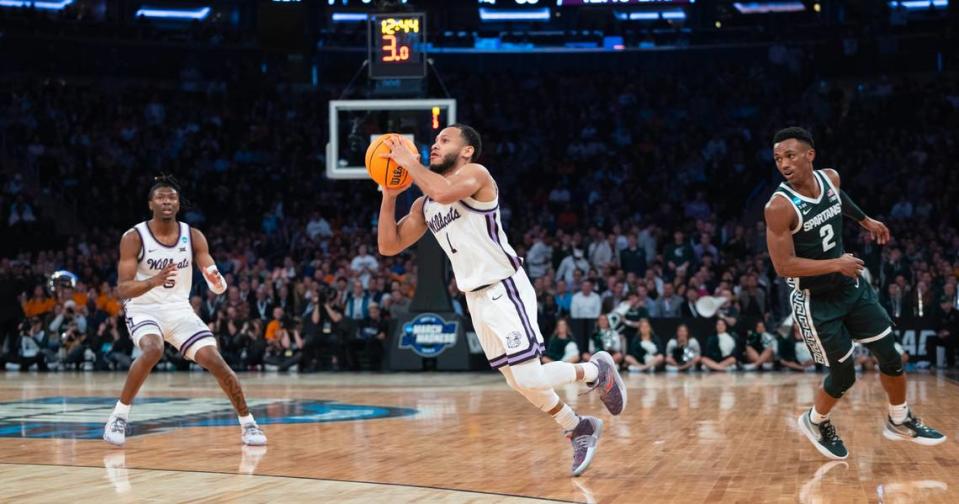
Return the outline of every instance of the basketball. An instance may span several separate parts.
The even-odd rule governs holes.
[[[391,159],[382,156],[390,153],[389,147],[385,141],[391,133],[387,133],[375,139],[370,145],[366,153],[366,166],[369,176],[378,184],[386,188],[395,189],[406,188],[412,183],[412,179],[405,168],[398,165]],[[413,142],[406,137],[396,134],[407,147],[416,153],[417,149]]]

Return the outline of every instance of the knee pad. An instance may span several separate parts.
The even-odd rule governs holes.
[[[823,387],[827,394],[834,398],[840,398],[855,383],[855,368],[852,359],[847,359],[846,361],[833,363],[830,367],[829,373],[824,380]]]
[[[889,376],[899,376],[903,374],[902,355],[896,348],[894,337],[890,334],[877,341],[865,344],[865,345],[876,358],[878,362],[880,372]]]

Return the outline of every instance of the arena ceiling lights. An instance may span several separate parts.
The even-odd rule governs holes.
[[[136,12],[135,17],[141,17],[158,19],[177,20],[203,20],[210,14],[211,8],[208,6],[192,8],[180,8],[158,7],[148,6],[144,5]]]
[[[949,7],[949,0],[909,0],[905,1],[889,1],[888,4],[891,9],[904,8],[907,10],[913,10],[944,9]]]
[[[776,2],[737,2],[733,4],[737,11],[742,14],[759,14],[782,13],[789,13],[802,12],[806,10],[805,5],[800,1],[780,1]]]
[[[482,6],[479,10],[480,21],[485,22],[509,22],[516,21],[547,22],[551,20],[551,12],[549,8],[516,10],[498,9],[489,9]]]
[[[75,1],[73,0],[0,0],[0,7],[21,8],[27,8],[32,7],[39,10],[53,10],[57,11],[62,10],[73,3]]]

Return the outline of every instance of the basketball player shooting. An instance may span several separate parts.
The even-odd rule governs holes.
[[[172,178],[159,176],[149,192],[148,203],[153,215],[151,220],[140,223],[125,233],[121,239],[117,291],[123,302],[127,326],[132,340],[143,351],[131,366],[119,400],[105,426],[103,440],[118,446],[124,444],[128,418],[134,398],[151,371],[163,355],[165,341],[170,343],[186,358],[199,364],[213,375],[234,406],[240,422],[242,442],[247,445],[266,445],[266,437],[250,413],[237,377],[218,352],[214,336],[206,325],[194,312],[189,303],[193,272],[193,261],[197,263],[210,289],[218,295],[227,290],[226,281],[218,271],[209,251],[206,238],[200,231],[176,220],[180,205],[178,185]]]
[[[828,374],[816,395],[813,407],[798,417],[799,429],[824,457],[840,460],[847,458],[848,452],[829,419],[830,411],[855,381],[853,341],[863,344],[879,361],[880,381],[887,394],[889,403],[883,434],[887,439],[912,441],[924,445],[936,445],[946,440],[945,436],[924,424],[913,415],[906,402],[906,384],[901,355],[895,347],[891,319],[879,303],[875,291],[861,275],[864,265],[863,261],[843,251],[843,216],[848,216],[869,232],[881,246],[890,241],[890,232],[884,224],[867,216],[840,187],[840,175],[833,169],[813,170],[815,151],[812,136],[805,129],[792,127],[777,132],[773,141],[774,160],[785,181],[778,187],[765,207],[765,214],[768,249],[777,274],[785,278],[792,289],[790,298],[795,319],[806,344],[815,361],[828,368]]]
[[[543,365],[539,360],[545,348],[538,324],[535,292],[501,225],[497,185],[487,169],[476,162],[481,153],[481,136],[470,126],[455,124],[441,130],[432,146],[428,167],[421,166],[418,156],[395,136],[385,140],[391,152],[384,155],[406,169],[425,195],[416,199],[408,215],[396,222],[395,199],[404,189],[384,188],[378,226],[378,247],[381,254],[389,256],[397,254],[418,241],[429,228],[450,259],[457,285],[464,291],[475,330],[491,367],[500,371],[510,386],[555,420],[561,426],[573,444],[572,476],[578,476],[590,465],[604,424],[596,417],[578,416],[553,390],[558,386],[579,381],[599,389],[601,400],[612,415],[620,415],[627,403],[626,389],[608,352],[598,352],[585,364],[554,362]]]

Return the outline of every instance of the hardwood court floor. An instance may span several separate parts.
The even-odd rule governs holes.
[[[852,453],[846,462],[827,463],[796,430],[795,419],[811,402],[820,374],[628,375],[631,396],[626,412],[616,419],[605,413],[596,393],[580,396],[584,386],[566,386],[559,394],[581,413],[598,415],[607,422],[598,453],[589,470],[580,478],[569,478],[570,446],[553,421],[506,387],[499,374],[283,375],[241,375],[254,412],[270,438],[267,448],[241,447],[235,418],[211,377],[195,372],[153,374],[132,411],[131,426],[137,431],[120,450],[98,439],[123,379],[123,374],[0,374],[0,501],[25,502],[483,502],[530,502],[537,500],[614,503],[821,502],[959,502],[959,384],[939,375],[912,375],[908,398],[922,418],[951,437],[937,448],[887,441],[880,435],[886,399],[875,375],[862,376],[832,418]]]

